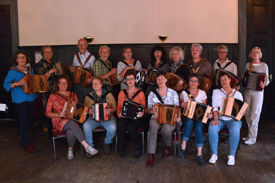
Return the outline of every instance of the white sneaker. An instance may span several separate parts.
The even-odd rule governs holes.
[[[229,154],[228,159],[227,165],[234,165],[235,163],[235,156],[230,155]]]
[[[215,164],[218,159],[218,158],[217,154],[212,154],[211,158],[209,159],[209,163]]]
[[[256,140],[250,139],[249,139],[244,142],[244,143],[248,145],[252,145],[256,143]]]
[[[242,140],[245,141],[249,140],[249,137],[243,137]]]
[[[94,155],[98,153],[98,150],[90,146],[88,146],[85,150],[86,152],[92,155]]]
[[[74,157],[73,150],[68,150],[68,154],[67,158],[68,160],[72,160]]]

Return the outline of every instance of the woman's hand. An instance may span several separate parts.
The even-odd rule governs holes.
[[[212,112],[210,112],[207,117],[209,118],[207,119],[212,119],[213,117],[213,116]]]
[[[151,112],[153,113],[151,114],[153,114],[157,112],[157,109],[154,105]]]
[[[26,83],[25,77],[24,79],[23,77],[20,81],[16,82],[16,86],[25,85]]]
[[[179,112],[178,117],[177,116],[176,120],[178,124],[181,120],[181,112]]]
[[[124,115],[123,117],[121,112],[118,116],[120,118],[125,118]]]
[[[108,109],[104,109],[106,110],[106,114],[109,115],[110,115],[111,111],[111,109],[110,108],[106,108]]]
[[[63,118],[62,117],[64,118],[66,114],[66,112],[63,112],[63,111],[59,113],[59,117]]]
[[[145,82],[147,85],[150,81],[148,76],[146,76],[145,81]]]
[[[110,72],[112,75],[117,73],[117,69],[116,68],[112,68]]]
[[[144,114],[144,109],[143,111],[138,113],[138,117],[141,118]]]
[[[241,86],[240,85],[236,85],[238,86],[235,86],[235,90],[239,91]]]
[[[211,123],[211,125],[214,125],[219,126],[220,124],[219,120],[218,119],[214,119]]]
[[[89,109],[88,112],[88,114],[93,114],[93,109]]]
[[[181,105],[182,109],[183,108],[187,107],[188,103],[186,102],[182,102]]]
[[[83,121],[85,121],[87,117],[87,113],[86,112],[83,116]]]
[[[126,68],[126,72],[128,70],[135,69],[135,66],[127,66]]]
[[[148,73],[146,69],[142,69],[142,71],[146,72],[145,73],[146,76],[147,74]]]
[[[57,72],[57,69],[55,68],[53,68],[49,70],[49,73],[53,73]]]
[[[263,88],[265,87],[265,82],[262,82],[261,80],[260,87]]]

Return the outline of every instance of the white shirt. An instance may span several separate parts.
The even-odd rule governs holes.
[[[236,76],[237,76],[237,70],[238,72],[236,64],[233,62],[231,64],[227,66],[224,70],[228,71],[232,73]],[[220,59],[217,59],[215,63],[213,65],[214,74],[215,74],[215,70],[220,69],[217,64],[217,62],[220,63],[220,64],[222,68],[228,63],[232,61],[228,60],[228,57],[222,64],[220,61]]]
[[[194,98],[196,102],[203,103],[204,100],[207,99],[207,95],[206,95],[205,91],[199,89],[199,92],[196,98]],[[188,100],[190,100],[186,91],[182,91],[182,93],[180,95],[180,99],[184,102]]]
[[[95,60],[95,57],[92,55],[88,61],[84,66],[84,68],[86,68],[90,70],[92,70],[92,67]],[[82,65],[84,64],[87,58],[90,54],[90,52],[86,51],[84,55],[81,55],[79,51],[77,54],[79,55]],[[73,64],[71,64],[75,67],[76,66],[81,66],[78,60],[76,55],[74,55]]]
[[[227,96],[225,91],[222,87],[222,89],[215,89],[213,90],[212,101],[213,112],[215,111],[219,111],[219,108],[221,104],[222,98],[227,98]],[[233,89],[231,94],[228,96],[230,96],[240,100],[243,101],[243,97],[241,93],[238,91],[237,90],[235,94],[234,95],[234,96],[231,95],[234,93],[235,89]],[[227,120],[231,120],[234,118],[230,117],[224,116],[219,113],[219,119],[229,121]]]

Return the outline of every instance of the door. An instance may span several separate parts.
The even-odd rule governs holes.
[[[247,61],[251,61],[248,56],[253,47],[257,46],[261,48],[263,55],[261,61],[266,63],[269,68],[269,73],[271,77],[275,70],[275,64],[273,64],[275,50],[274,46],[275,40],[274,32],[275,28],[274,25],[275,17],[274,12],[275,4],[275,0],[248,0],[247,3],[247,57]],[[264,95],[264,102],[261,117],[261,119],[275,119],[274,111],[275,107],[274,82],[271,82],[268,87],[265,88]]]

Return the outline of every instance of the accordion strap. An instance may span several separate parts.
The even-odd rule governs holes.
[[[94,97],[88,93],[89,94],[85,95],[92,99],[95,103],[100,103],[104,98],[105,100],[105,97],[111,92],[108,91],[106,92],[101,96],[99,101],[96,101]]]
[[[127,89],[123,89],[124,94],[125,94],[127,99],[131,101],[142,91],[140,90],[139,90],[133,95],[131,99],[129,99],[128,94],[126,90]]]
[[[253,63],[251,61],[249,64],[249,70],[252,71],[253,69]]]
[[[68,101],[72,101],[73,100],[74,92],[71,92],[71,94],[70,98],[68,98],[65,96],[57,92],[53,93],[67,100]]]
[[[121,62],[125,64],[127,66],[128,66],[130,65],[126,62],[122,60]],[[133,65],[134,67],[136,65],[137,61],[135,58]]]
[[[98,59],[108,70],[108,72],[110,72],[112,67],[113,66],[109,67],[107,65],[104,61],[102,61],[104,60]],[[110,62],[110,64],[111,64],[111,63]]]
[[[216,63],[220,69],[224,70],[225,68],[229,66],[232,62],[232,61],[229,62],[223,67],[222,68],[219,62],[216,62]]]
[[[187,88],[183,91],[185,91],[187,93],[190,98],[194,100],[194,97],[193,96]]]
[[[197,69],[195,71],[193,67],[192,68],[193,73],[197,73],[200,68],[202,65],[207,59],[203,58],[203,59]],[[192,61],[190,59],[189,61],[190,65],[192,65]]]
[[[227,97],[229,97],[229,95],[221,89],[220,90],[225,94],[226,94]],[[232,97],[235,95],[236,91],[235,89],[232,95]]]
[[[91,53],[86,59],[83,65],[82,66],[81,60],[78,53],[76,53],[76,58],[77,56],[78,61],[82,68],[84,68],[84,67],[91,57],[92,55]]]
[[[172,73],[175,73],[184,65],[185,65],[187,64],[183,63],[177,67],[178,68],[174,70],[174,72],[172,70]]]
[[[17,71],[26,75],[31,75],[31,71],[31,67],[29,67],[29,72],[30,74],[28,74],[21,70],[14,67],[9,68]]]
[[[157,97],[162,104],[164,104],[163,100],[159,94],[156,89],[151,91],[157,96]]]

